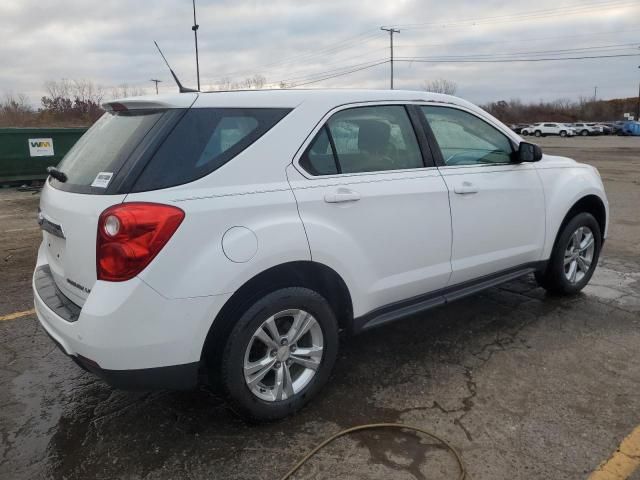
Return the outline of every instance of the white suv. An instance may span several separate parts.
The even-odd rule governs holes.
[[[561,123],[547,123],[541,122],[522,129],[522,135],[534,135],[538,137],[550,135],[557,135],[562,137],[573,136],[576,134],[576,130],[571,126]]]
[[[566,158],[546,155],[481,109],[456,97],[421,92],[340,90],[281,90],[192,94],[135,98],[105,104],[107,112],[80,140],[51,174],[42,192],[39,219],[44,234],[32,283],[39,321],[56,343],[81,366],[119,388],[192,388],[203,380],[221,387],[237,410],[248,418],[267,420],[283,417],[303,406],[327,380],[337,355],[339,331],[352,334],[412,315],[532,272],[543,287],[555,293],[572,294],[581,290],[592,277],[607,230],[608,204],[597,169]]]
[[[583,136],[593,135],[597,135],[603,133],[603,128],[593,123],[574,123],[573,126],[577,134]]]

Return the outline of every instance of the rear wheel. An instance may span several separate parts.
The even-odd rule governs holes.
[[[560,135],[561,137],[565,137],[567,136],[567,132],[565,130],[561,130],[563,131],[560,131]]]
[[[588,136],[589,134],[588,130],[582,130],[581,133],[582,136]]]
[[[536,279],[541,286],[553,293],[566,295],[575,294],[584,288],[591,278],[595,270],[601,249],[601,234],[599,224],[591,214],[584,212],[578,214],[567,223],[560,233],[553,250],[549,262],[545,271],[536,273]]]
[[[281,289],[269,294],[249,307],[240,318],[230,334],[222,359],[222,383],[229,400],[235,411],[248,420],[261,421],[275,420],[288,416],[299,409],[317,393],[327,380],[336,358],[338,346],[338,330],[336,318],[326,299],[315,292],[305,288],[293,287]]]

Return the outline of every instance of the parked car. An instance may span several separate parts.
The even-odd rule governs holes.
[[[521,134],[522,130],[527,128],[531,126],[528,124],[524,124],[520,123],[522,124],[513,124],[509,127],[516,133]]]
[[[624,123],[626,122],[622,121],[615,121],[613,124],[613,131],[612,133],[616,135],[622,135],[623,133]]]
[[[547,291],[570,296],[582,290],[593,275],[607,230],[608,202],[597,169],[564,157],[545,155],[486,112],[460,98],[424,92],[345,90],[275,90],[178,94],[130,98],[104,104],[106,112],[51,172],[41,194],[39,220],[43,233],[33,279],[35,308],[42,327],[75,363],[121,389],[191,389],[204,380],[220,387],[236,411],[250,419],[273,420],[293,413],[316,395],[328,379],[338,353],[339,333],[356,334],[531,273]]]
[[[587,125],[593,128],[597,135],[598,134],[599,135],[604,133],[604,126],[598,123],[588,123]]]
[[[606,123],[597,124],[601,127],[602,131],[602,134],[606,135],[610,135],[614,133],[614,125],[608,122]]]
[[[577,135],[586,136],[593,135],[597,135],[601,133],[601,129],[596,128],[594,123],[574,123],[573,126],[575,130]]]
[[[521,135],[534,135],[538,137],[550,135],[557,135],[562,137],[573,136],[575,135],[575,131],[573,127],[562,123],[549,123],[541,122],[521,130]]]
[[[634,121],[626,121],[622,126],[621,135],[628,136],[640,136],[640,122]]]

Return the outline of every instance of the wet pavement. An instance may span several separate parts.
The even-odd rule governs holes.
[[[0,478],[251,479],[278,478],[319,441],[343,428],[370,422],[402,422],[428,429],[447,439],[460,451],[472,479],[583,479],[614,451],[622,438],[640,423],[640,163],[640,144],[623,143],[605,148],[576,142],[561,144],[549,141],[548,150],[595,164],[601,170],[612,205],[612,227],[599,268],[585,292],[572,298],[548,297],[530,276],[416,317],[344,341],[332,380],[319,396],[298,415],[278,423],[256,426],[241,422],[216,395],[208,391],[135,393],[116,391],[79,368],[59,352],[31,315],[0,322]],[[311,460],[294,478],[415,479],[456,479],[456,462],[442,446],[415,434],[377,431],[360,433],[336,441]],[[40,233],[35,226],[36,195],[0,189],[0,315],[31,309],[30,278]]]

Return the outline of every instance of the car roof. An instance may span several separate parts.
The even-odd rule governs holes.
[[[140,108],[185,108],[190,106],[199,107],[244,108],[294,108],[308,101],[321,102],[331,105],[378,101],[417,101],[446,103],[473,108],[478,108],[464,100],[453,96],[423,91],[399,90],[336,89],[271,89],[267,90],[245,90],[174,94],[152,95],[119,99],[105,103],[104,107],[110,110],[114,105],[119,104],[131,109]]]

